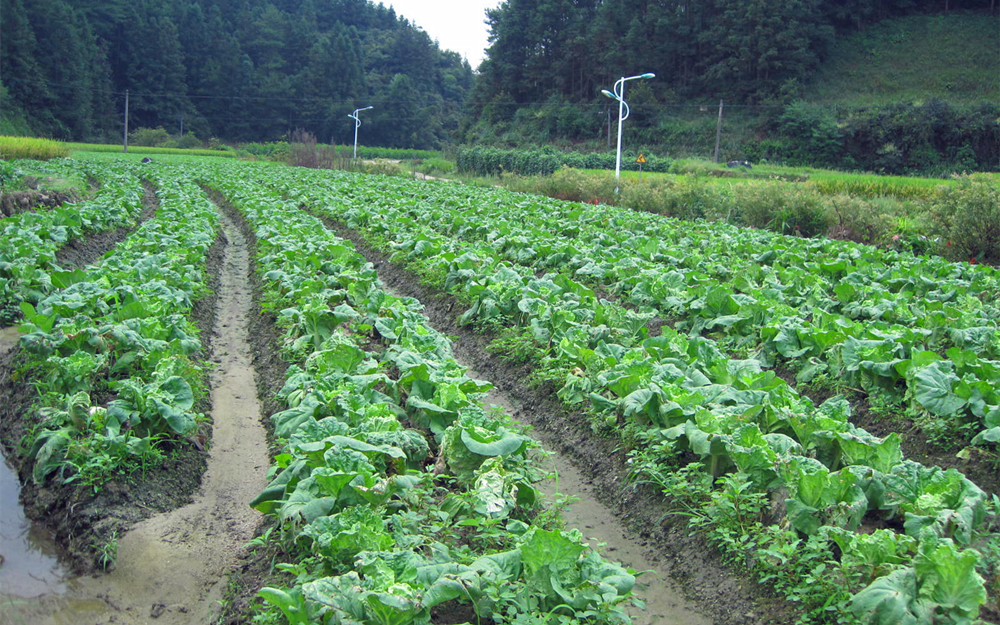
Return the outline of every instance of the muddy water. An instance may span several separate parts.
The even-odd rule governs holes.
[[[214,433],[203,487],[193,503],[169,513],[155,516],[135,526],[119,539],[117,568],[110,574],[69,580],[65,591],[27,600],[20,596],[0,596],[0,623],[42,625],[145,625],[152,622],[158,625],[206,624],[214,622],[226,584],[226,573],[236,561],[244,544],[251,539],[260,515],[246,505],[263,489],[269,460],[264,432],[261,423],[247,335],[247,319],[252,306],[248,275],[249,257],[246,242],[231,221],[223,226],[230,243],[226,248],[213,341],[212,393]]]
[[[33,525],[25,516],[19,502],[20,484],[16,473],[0,456],[0,593],[16,594],[21,597],[35,597],[48,593],[64,591],[67,572],[58,561],[56,545],[46,531]],[[0,356],[15,346],[20,335],[15,327],[0,328]]]
[[[598,549],[605,558],[644,573],[637,578],[636,594],[645,604],[645,609],[630,606],[628,610],[634,625],[711,625],[712,619],[699,613],[669,577],[669,570],[662,564],[646,557],[645,541],[625,528],[608,507],[598,501],[590,482],[583,473],[566,458],[558,453],[550,453],[543,463],[546,467],[555,471],[557,478],[542,483],[541,490],[552,502],[560,495],[572,497],[571,503],[562,511],[561,517],[568,529],[579,529],[591,547]],[[517,414],[516,401],[499,388],[492,388],[487,402],[500,407],[508,414]],[[489,379],[470,368],[469,377]]]

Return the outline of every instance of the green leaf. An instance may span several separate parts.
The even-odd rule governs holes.
[[[918,587],[916,574],[912,568],[903,568],[879,578],[863,590],[855,595],[851,601],[850,611],[866,625],[919,625],[934,622],[933,610],[917,601]]]
[[[566,536],[564,532],[535,529],[521,547],[522,561],[532,575],[545,568],[555,571],[567,570],[574,567],[578,558],[584,551],[585,547]]]
[[[953,385],[960,380],[953,372],[953,365],[948,361],[937,361],[917,371],[913,377],[914,383],[914,398],[920,405],[933,414],[939,416],[950,416],[966,405],[967,401],[953,393]]]
[[[504,428],[499,428],[493,432],[479,428],[462,428],[461,439],[469,451],[486,457],[507,456],[515,453],[522,449],[529,439],[526,437],[509,431]]]
[[[980,607],[988,600],[983,578],[975,571],[980,557],[979,553],[971,549],[958,551],[951,541],[943,540],[933,547],[930,540],[924,540],[914,561],[914,568],[920,583],[920,595],[947,610],[956,611],[962,616],[974,619],[978,614]]]
[[[171,376],[160,384],[160,388],[171,395],[173,399],[172,404],[182,410],[189,410],[194,404],[193,392],[189,383],[179,376]]]

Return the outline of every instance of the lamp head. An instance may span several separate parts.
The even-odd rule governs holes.
[[[610,98],[615,99],[617,100],[618,98],[616,95],[609,91],[605,89],[601,90],[601,93]]]
[[[644,74],[643,74],[639,77],[646,79],[653,78],[655,77],[655,73],[646,73]]]

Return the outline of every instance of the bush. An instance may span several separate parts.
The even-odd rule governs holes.
[[[580,169],[601,169],[614,170],[616,165],[616,153],[591,153],[561,152],[551,148],[545,148],[537,150],[506,150],[490,147],[462,147],[457,155],[457,165],[460,172],[484,176],[490,176],[508,173],[523,175],[551,175],[564,166]],[[653,172],[666,172],[672,163],[670,159],[662,158],[649,154],[645,154],[647,162],[643,167],[644,171]],[[638,171],[638,166],[635,162],[638,154],[622,155],[622,170]]]
[[[193,132],[188,132],[187,134],[180,137],[176,140],[177,147],[183,149],[198,149],[203,147],[202,141],[196,137]]]
[[[438,157],[431,157],[423,160],[418,168],[419,172],[429,175],[444,175],[453,172],[456,166],[454,162]]]
[[[137,129],[129,134],[129,143],[133,145],[149,147],[163,147],[170,139],[168,132],[161,127],[155,129],[145,128]]]
[[[934,212],[940,228],[947,236],[945,255],[953,260],[1000,265],[1000,188],[995,183],[963,176],[954,187],[945,190],[934,207]]]

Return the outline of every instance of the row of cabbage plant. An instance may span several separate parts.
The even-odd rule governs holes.
[[[264,285],[264,309],[275,312],[284,333],[283,355],[293,363],[279,397],[289,408],[270,417],[282,449],[272,469],[272,482],[252,505],[274,517],[295,560],[278,567],[294,576],[285,587],[265,587],[260,595],[291,623],[428,623],[440,609],[466,610],[468,621],[628,623],[622,604],[631,597],[634,574],[582,545],[580,532],[562,530],[543,506],[534,484],[541,476],[530,452],[537,447],[515,422],[483,405],[490,384],[473,379],[453,358],[449,340],[428,326],[418,301],[392,296],[381,286],[371,265],[346,242],[326,230],[321,222],[255,182],[248,171],[221,167],[206,176],[229,197],[256,235],[258,273]]]

